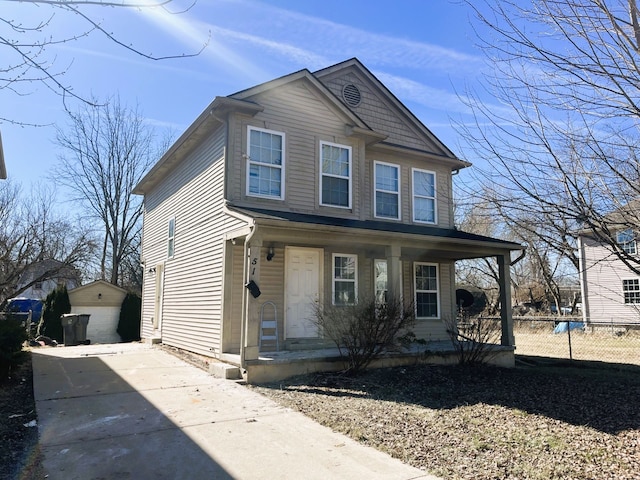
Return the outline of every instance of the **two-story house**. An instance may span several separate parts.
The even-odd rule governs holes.
[[[640,252],[638,244],[638,230],[631,227],[638,224],[639,201],[634,201],[604,217],[606,230],[596,233],[592,231],[583,231],[578,238],[578,245],[580,264],[580,277],[582,301],[582,314],[586,325],[590,327],[608,326],[613,327],[619,326],[640,328],[640,276],[637,272],[640,267]]]
[[[494,257],[499,261],[502,289],[502,343],[508,353],[506,364],[513,361],[509,268],[512,250],[522,250],[521,245],[459,231],[454,226],[452,199],[452,175],[471,165],[452,154],[357,58],[312,73],[305,69],[225,97],[217,97],[138,184],[134,192],[144,195],[144,230],[141,255],[145,269],[141,337],[241,365],[249,382],[296,373],[260,352],[261,318],[277,319],[278,349],[283,352],[306,350],[326,346],[312,319],[314,301],[351,304],[361,295],[399,295],[415,304],[417,320],[413,330],[417,337],[429,341],[447,340],[446,323],[456,316],[454,273],[456,259]],[[302,371],[328,367],[306,363]]]

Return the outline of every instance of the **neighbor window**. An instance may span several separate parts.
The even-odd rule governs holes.
[[[357,300],[357,255],[333,254],[333,305],[354,305]]]
[[[616,238],[618,244],[621,249],[625,252],[630,255],[635,255],[637,251],[636,248],[636,242],[634,233],[632,229],[626,229],[628,230],[621,231],[617,233]]]
[[[248,132],[247,185],[247,195],[279,199],[284,199],[284,133],[249,127]]]
[[[321,166],[320,189],[320,204],[326,206],[331,206],[347,208],[351,208],[352,180],[351,147],[330,143],[320,142],[320,162]]]
[[[414,270],[415,294],[416,318],[439,318],[438,268],[437,264],[423,263],[414,263]]]
[[[623,284],[624,304],[636,304],[640,303],[640,279],[630,279],[626,280],[623,280]]]
[[[436,199],[435,195],[436,187],[436,176],[434,172],[416,169],[413,169],[412,174],[413,202],[413,220],[417,222],[434,224],[437,222],[436,213]]]
[[[171,218],[168,223],[168,230],[167,253],[167,257],[171,259],[174,255],[175,239],[175,218]]]
[[[380,162],[374,162],[375,178],[375,195],[374,199],[375,207],[375,216],[383,218],[396,219],[400,218],[399,180],[399,166]]]

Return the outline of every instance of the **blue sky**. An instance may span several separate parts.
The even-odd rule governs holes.
[[[182,14],[169,14],[160,10],[92,7],[83,10],[124,43],[155,55],[172,55],[197,52],[208,40],[208,46],[197,57],[154,61],[144,59],[95,34],[51,48],[45,54],[55,71],[65,72],[60,80],[81,96],[104,98],[118,94],[122,103],[137,104],[145,117],[162,132],[168,131],[177,137],[217,95],[223,96],[304,68],[313,71],[356,56],[428,127],[458,155],[472,162],[460,149],[452,121],[472,121],[469,112],[459,98],[468,88],[474,88],[485,66],[482,53],[476,48],[471,9],[459,0],[397,0],[393,2],[370,0],[199,0],[192,8]],[[0,124],[8,176],[28,188],[51,174],[60,152],[54,143],[54,125],[65,126],[66,120],[61,98],[37,83],[21,87],[22,96],[5,89],[0,91],[0,115],[27,123],[40,123],[48,126],[35,127]],[[0,1],[3,18],[23,18],[25,23],[49,19],[51,9],[26,3]],[[47,32],[55,38],[85,30],[85,26],[75,15],[58,13],[51,19]],[[12,62],[3,46],[0,50],[0,65]],[[177,11],[186,5],[179,0],[167,8]]]

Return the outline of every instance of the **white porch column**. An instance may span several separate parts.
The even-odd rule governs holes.
[[[254,298],[246,287],[245,296],[246,301],[244,307],[246,310],[246,329],[244,339],[244,359],[247,360],[259,359],[260,309],[260,303],[258,298]],[[247,283],[253,280],[256,285],[260,286],[260,270],[262,247],[262,239],[254,237],[250,240],[248,262]]]
[[[402,293],[401,289],[402,281],[402,271],[400,258],[401,252],[401,246],[394,244],[386,247],[387,273],[387,290],[388,300],[396,299],[397,300],[402,298]]]
[[[500,296],[501,316],[501,327],[502,331],[501,338],[501,345],[506,346],[515,346],[515,340],[513,330],[512,305],[511,299],[510,270],[511,259],[509,254],[497,256],[497,260],[499,269]]]

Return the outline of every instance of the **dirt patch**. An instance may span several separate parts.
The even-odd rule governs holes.
[[[636,479],[640,469],[640,411],[637,407],[640,390],[640,370],[584,368],[578,364],[560,367],[530,359],[526,365],[514,369],[422,366],[373,370],[355,378],[332,375],[308,375],[265,386],[252,387],[282,404],[297,410],[321,423],[358,441],[384,451],[409,464],[447,479]]]
[[[12,370],[8,378],[0,382],[0,446],[0,478],[27,480],[46,478],[42,466],[42,457],[38,445],[38,437],[37,418],[33,393],[31,354],[27,352],[23,352],[20,357],[19,362]]]

